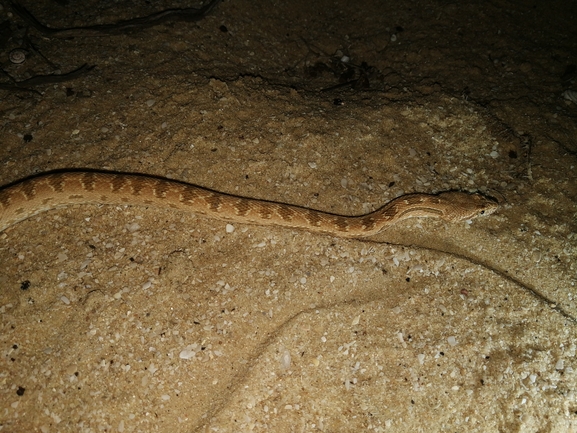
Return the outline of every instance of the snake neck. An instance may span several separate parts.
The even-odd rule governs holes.
[[[385,225],[389,225],[407,219],[417,217],[444,218],[444,209],[447,205],[441,197],[427,194],[409,194],[397,198],[387,204],[373,213],[376,219],[382,219]]]

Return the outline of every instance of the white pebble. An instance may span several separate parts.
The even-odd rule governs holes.
[[[233,233],[235,231],[235,227],[231,224],[226,224],[226,233]]]
[[[155,100],[154,99],[150,99],[146,101],[146,105],[149,107],[153,106],[155,104]]]
[[[571,101],[577,104],[577,91],[570,90],[566,90],[562,95],[563,96],[565,100]]]
[[[64,295],[60,297],[61,301],[67,305],[71,304],[70,303],[70,300],[65,296]]]
[[[285,350],[282,354],[280,360],[282,368],[287,369],[289,369],[291,366],[291,356],[289,351],[287,350]]]
[[[405,349],[407,346],[407,345],[404,339],[403,333],[402,332],[398,332],[397,335],[397,337],[399,341]]]
[[[453,346],[457,345],[458,343],[455,337],[453,336],[449,336],[447,340],[450,345]]]
[[[194,344],[188,346],[178,354],[180,359],[184,359],[186,360],[194,358],[196,355],[196,350],[197,346],[198,345]]]
[[[495,159],[499,157],[499,155],[497,151],[492,151],[490,154],[491,157]]]
[[[129,232],[134,232],[139,230],[141,226],[137,223],[130,223],[132,224],[127,224],[126,227]]]

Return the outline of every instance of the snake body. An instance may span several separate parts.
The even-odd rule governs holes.
[[[68,171],[50,173],[33,177],[0,189],[0,232],[18,222],[45,211],[77,204],[95,204],[147,206],[174,209],[228,221],[264,225],[275,225],[325,233],[335,236],[351,238],[370,236],[402,220],[413,217],[431,217],[455,222],[493,213],[499,207],[497,202],[481,194],[472,194],[456,191],[449,191],[437,195],[423,194],[408,194],[392,200],[374,212],[358,216],[344,216],[293,205],[226,194],[186,183],[147,175],[114,173],[91,171]]]

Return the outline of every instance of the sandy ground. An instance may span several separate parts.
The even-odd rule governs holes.
[[[451,190],[482,191],[500,200],[500,210],[489,217],[453,224],[427,219],[411,219],[368,239],[346,240],[289,229],[223,223],[159,208],[81,206],[49,211],[17,224],[0,234],[0,431],[5,432],[440,432],[577,432],[576,326],[577,236],[577,105],[561,96],[567,90],[577,91],[577,8],[566,1],[540,2],[518,1],[462,2],[426,1],[388,2],[302,1],[280,2],[225,0],[198,23],[166,23],[143,31],[97,37],[49,38],[28,27],[3,3],[0,53],[4,71],[18,82],[39,74],[70,71],[85,63],[97,67],[75,81],[33,87],[38,93],[0,90],[0,185],[53,169],[86,168],[154,174],[244,196],[280,201],[343,214],[363,214],[404,193]],[[168,8],[197,7],[177,0],[139,4],[70,0],[70,4],[22,2],[39,20],[56,28],[116,22]],[[25,64],[9,63],[8,53],[19,46],[29,51]]]

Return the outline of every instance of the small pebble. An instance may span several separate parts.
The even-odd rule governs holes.
[[[291,366],[291,356],[289,351],[287,350],[285,350],[282,354],[280,359],[281,365],[283,369],[289,369]]]

